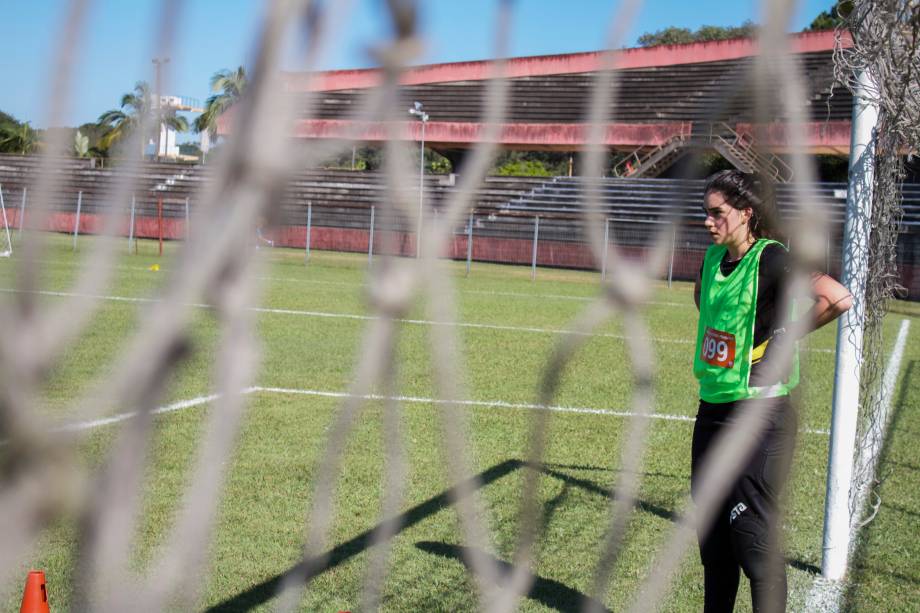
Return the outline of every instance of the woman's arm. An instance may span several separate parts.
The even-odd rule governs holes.
[[[851,308],[853,301],[852,295],[845,287],[828,275],[823,273],[813,273],[812,278],[812,287],[815,303],[805,316],[810,323],[809,332],[818,329],[832,321]]]

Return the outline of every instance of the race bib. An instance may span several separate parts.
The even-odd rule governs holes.
[[[735,337],[733,334],[707,327],[703,340],[700,356],[701,360],[711,365],[729,369],[733,367],[735,359],[736,344]]]

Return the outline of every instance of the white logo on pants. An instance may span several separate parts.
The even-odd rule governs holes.
[[[734,522],[741,514],[749,508],[742,502],[740,502],[732,508],[730,515],[730,523]]]

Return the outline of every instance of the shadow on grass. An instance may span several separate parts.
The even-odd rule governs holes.
[[[585,490],[608,498],[612,495],[609,489],[589,480],[573,477],[564,473],[551,469],[545,466],[531,466],[547,475],[560,480],[566,484],[575,486]],[[639,510],[649,513],[670,521],[675,521],[676,517],[675,513],[668,509],[637,499],[634,506]]]
[[[798,570],[814,575],[820,575],[821,569],[816,565],[796,559],[787,558],[786,561],[787,565]]]
[[[286,571],[208,609],[206,613],[223,613],[248,611],[274,598],[281,583],[291,574],[308,580],[338,566],[372,546],[374,533],[378,530],[392,528],[394,523],[398,528],[397,533],[449,507],[461,488],[456,486],[411,508],[399,516],[385,521],[315,558],[303,560]],[[563,491],[544,506],[544,522],[548,522],[567,495],[570,485],[608,499],[613,495],[609,489],[590,480],[571,476],[551,467],[577,470],[610,472],[616,469],[579,465],[551,464],[533,464],[512,458],[487,469],[469,480],[481,488],[527,466],[564,483]],[[578,610],[588,596],[554,580],[535,576],[528,597],[561,611]],[[426,552],[463,561],[464,547],[442,543],[422,541],[415,546]],[[635,500],[635,508],[669,521],[676,521],[676,512],[642,500]],[[820,575],[820,569],[815,565],[794,559],[786,559],[788,565],[801,571]],[[509,573],[512,565],[500,560],[495,560],[501,569]],[[479,551],[476,555],[488,555]],[[910,379],[905,375],[905,383]],[[902,387],[902,397],[906,389]],[[675,475],[655,475],[671,477]]]
[[[531,588],[526,596],[546,606],[559,611],[577,611],[581,609],[587,597],[583,593],[555,580],[545,578],[535,575],[531,575]],[[472,570],[467,563],[468,557],[480,558],[486,564],[491,563],[497,565],[503,579],[511,575],[513,567],[510,563],[497,559],[486,553],[476,549],[437,542],[424,541],[416,543],[416,547],[423,551],[446,558],[454,559],[464,564],[468,570]],[[600,607],[596,610],[605,611],[610,611],[602,604],[590,599],[588,601]]]
[[[207,613],[224,613],[246,611],[263,604],[276,596],[277,591],[282,582],[289,577],[297,577],[308,580],[340,565],[371,547],[376,531],[396,528],[396,534],[449,507],[463,489],[459,486],[454,486],[394,517],[389,519],[316,557],[302,560],[284,572],[207,609]],[[530,464],[514,458],[498,464],[473,477],[463,485],[482,488],[523,467],[530,467],[550,477],[561,480],[566,486],[573,486],[608,498],[612,496],[609,489],[587,479],[576,478],[542,464]],[[637,499],[636,508],[670,521],[676,519],[673,511]],[[546,511],[551,515],[562,499],[558,497],[550,502]]]
[[[917,578],[903,575],[899,573],[888,571],[878,567],[870,567],[870,559],[871,552],[867,549],[871,540],[868,534],[864,534],[860,540],[852,562],[853,570],[846,589],[844,602],[853,602],[860,585],[866,581],[866,575],[873,572],[887,575],[899,582],[920,583]],[[892,439],[896,431],[900,437],[909,431],[899,427],[907,401],[907,397],[912,387],[911,381],[916,373],[917,361],[911,360],[907,364],[903,377],[900,381],[899,393],[892,406],[893,412],[885,434],[878,465],[880,468],[888,464],[888,459],[891,452]],[[873,528],[873,523],[863,529],[870,532]]]
[[[892,467],[899,468],[911,471],[920,471],[920,465],[905,462],[890,460],[886,463]]]
[[[375,531],[396,524],[401,530],[414,525],[426,518],[448,507],[452,498],[461,490],[456,486],[411,508],[399,516],[389,519],[345,542],[316,558],[303,560],[286,571],[208,609],[208,613],[223,613],[245,611],[262,604],[273,598],[282,582],[290,575],[303,577],[308,580],[323,572],[339,565],[369,548],[372,544]],[[483,487],[520,468],[524,464],[518,460],[507,460],[488,469],[471,479],[476,486]]]
[[[611,472],[621,472],[621,469],[615,468],[599,467],[588,465],[554,463],[545,463],[544,466],[550,468],[585,471]],[[689,470],[686,474],[679,474],[655,472],[644,472],[643,475],[647,477],[661,477],[689,482],[690,476]]]
[[[906,508],[902,506],[891,503],[884,502],[880,505],[884,509],[889,509],[892,511],[913,517],[920,518],[920,512]]]

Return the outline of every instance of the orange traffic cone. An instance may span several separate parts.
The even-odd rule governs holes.
[[[45,575],[43,571],[37,570],[33,570],[29,572],[26,582],[21,606],[20,613],[50,613],[47,595]]]

